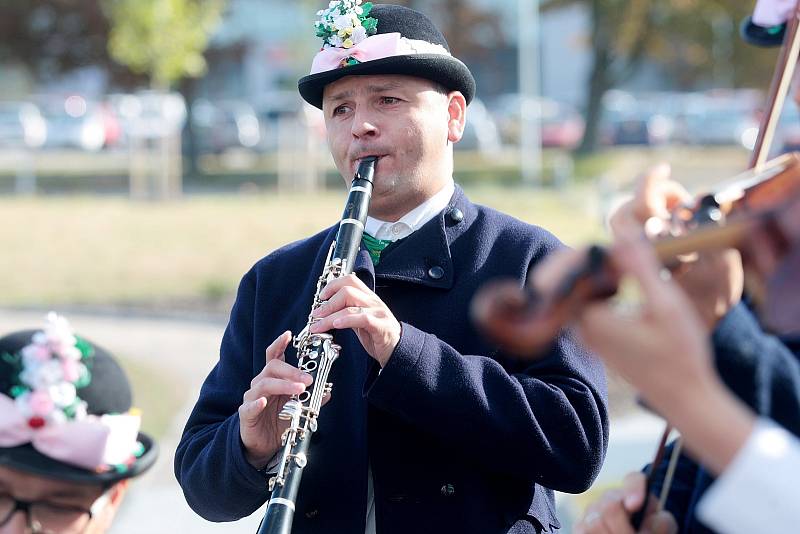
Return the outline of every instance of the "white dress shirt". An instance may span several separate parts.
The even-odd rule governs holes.
[[[418,229],[441,212],[448,204],[454,192],[455,186],[452,178],[440,191],[412,210],[395,222],[384,221],[368,216],[366,221],[365,232],[379,240],[395,241],[406,237]]]
[[[798,478],[800,474],[800,440],[771,421],[762,419],[757,424],[744,446],[721,476],[714,482],[698,504],[697,517],[707,526],[723,534],[766,533],[787,533],[800,531],[800,509],[796,492]]]

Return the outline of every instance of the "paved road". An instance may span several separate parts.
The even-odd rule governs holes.
[[[264,510],[259,510],[250,517],[234,523],[216,524],[205,521],[189,509],[172,474],[172,461],[180,433],[203,380],[217,358],[217,350],[224,327],[222,322],[95,315],[69,312],[68,319],[76,330],[116,354],[124,354],[154,368],[160,368],[171,376],[180,377],[186,386],[186,405],[175,417],[171,432],[160,440],[161,454],[155,466],[133,484],[110,534],[172,534],[178,532],[201,534],[215,532],[254,534]],[[619,480],[627,471],[638,468],[650,459],[661,427],[654,417],[638,412],[612,424],[611,444],[605,465],[597,483],[605,486]],[[12,311],[0,309],[0,332],[39,327],[43,322],[45,312]],[[566,515],[572,507],[569,496],[559,496],[560,505]],[[566,527],[562,532],[569,534]],[[226,490],[220,486],[220,493]]]

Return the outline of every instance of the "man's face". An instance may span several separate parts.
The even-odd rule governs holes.
[[[60,481],[29,474],[23,472],[0,466],[0,502],[4,502],[1,520],[6,520],[10,499],[32,503],[33,514],[39,514],[42,528],[52,525],[48,532],[91,534],[101,534],[107,530],[124,492],[124,484],[118,484],[106,493],[100,484],[82,484]],[[28,514],[17,510],[0,527],[0,534],[21,534],[31,532]],[[93,510],[93,517],[89,519],[89,514],[79,512]]]
[[[434,83],[421,78],[397,75],[371,75],[367,76],[348,76],[326,86],[323,98],[323,107],[329,147],[337,167],[348,186],[358,166],[359,160],[366,156],[378,156],[370,214],[384,220],[396,220],[440,190],[452,174],[452,146],[448,143],[459,140],[463,131],[464,111],[465,106],[463,96],[456,91],[445,95]]]

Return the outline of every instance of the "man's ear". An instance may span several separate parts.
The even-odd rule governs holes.
[[[130,481],[126,479],[116,483],[107,490],[108,502],[93,520],[94,529],[90,531],[100,533],[108,531],[128,489]]]
[[[115,506],[119,506],[128,489],[130,481],[129,479],[125,479],[119,482],[118,482],[111,487],[108,491],[110,502],[112,504]]]
[[[459,141],[463,136],[466,120],[466,101],[463,95],[460,91],[453,91],[447,94],[448,102],[448,141],[455,143]]]

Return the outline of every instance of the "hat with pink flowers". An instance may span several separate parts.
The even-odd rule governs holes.
[[[346,76],[391,74],[415,76],[437,82],[449,90],[459,90],[468,104],[474,96],[476,89],[475,80],[468,67],[451,54],[448,43],[442,33],[428,17],[419,11],[397,5],[372,3],[359,0],[332,0],[327,8],[316,13],[319,18],[315,23],[316,35],[323,40],[322,48],[313,59],[310,74],[300,79],[298,83],[299,93],[309,103],[321,109],[325,86]]]
[[[137,411],[133,409],[131,388],[124,371],[109,353],[95,344],[75,334],[64,317],[50,312],[44,329],[18,331],[0,338],[0,464],[38,475],[69,481],[109,483],[138,475],[150,467],[157,458],[157,446],[152,439],[139,431],[141,420]]]

